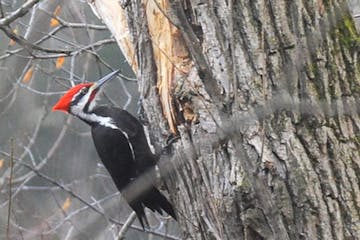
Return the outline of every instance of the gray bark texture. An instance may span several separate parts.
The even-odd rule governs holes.
[[[244,1],[196,0],[192,1],[168,0],[168,7],[161,11],[180,33],[194,67],[184,75],[174,73],[169,90],[178,140],[172,143],[166,161],[172,166],[164,178],[186,239],[360,239],[360,153],[360,122],[359,115],[360,67],[359,58],[360,40],[346,2],[339,0]],[[125,10],[137,61],[137,74],[141,90],[142,104],[155,148],[159,152],[171,130],[164,116],[159,97],[157,83],[159,68],[156,64],[153,43],[146,16],[147,1],[134,1],[126,2]]]

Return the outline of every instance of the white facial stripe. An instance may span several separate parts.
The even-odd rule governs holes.
[[[86,105],[90,97],[91,93],[91,91],[88,91],[85,95],[81,97],[79,102],[75,105],[72,105],[70,111],[75,115],[77,115],[82,112]],[[73,101],[81,94],[81,90],[73,96],[72,101]]]

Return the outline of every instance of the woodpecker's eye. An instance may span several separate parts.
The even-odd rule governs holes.
[[[88,92],[88,88],[82,88],[80,92],[80,93],[84,95],[85,94]]]

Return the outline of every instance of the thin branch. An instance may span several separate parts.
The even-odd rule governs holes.
[[[71,239],[70,238],[72,233],[74,229],[74,226],[71,226],[69,230],[64,239],[65,240]]]
[[[10,23],[23,16],[26,15],[31,8],[41,0],[30,0],[28,1],[27,1],[19,8],[6,17],[0,19],[0,25],[1,27],[9,25]]]
[[[2,1],[0,0],[0,17],[3,18],[4,17],[4,13],[2,3]]]
[[[0,19],[0,28],[8,37],[24,47],[31,54],[33,50],[37,50],[50,53],[62,53],[68,55],[72,52],[71,51],[54,49],[50,49],[41,47],[28,41],[23,37],[14,33],[14,32],[9,26],[10,23],[16,19],[26,14],[31,7],[36,4],[39,0],[32,0],[34,1],[29,1],[24,4],[24,5],[7,17]]]
[[[30,165],[26,163],[20,163],[24,166],[29,169],[38,176],[44,179],[50,183],[58,187],[69,194],[72,197],[76,199],[82,203],[87,206],[94,211],[104,217],[107,221],[121,225],[122,223],[113,218],[109,218],[106,214],[87,202],[87,201],[80,196],[74,193],[71,189],[66,186],[59,183],[55,180],[42,173],[35,168]]]
[[[67,214],[65,218],[64,218],[49,230],[42,232],[43,235],[47,235],[48,234],[53,233],[66,223],[67,222],[72,220],[70,219],[77,215],[90,208],[88,205],[85,205],[80,208],[76,209],[68,214]],[[88,204],[92,206],[98,205],[101,203],[111,199],[119,195],[119,192],[117,192],[106,196],[101,199],[94,201]],[[113,224],[115,224],[114,222]]]
[[[18,43],[18,44],[23,46],[29,53],[32,53],[34,49],[35,50],[36,50],[48,53],[56,53],[60,54],[69,55],[72,51],[67,50],[51,49],[41,47],[30,42],[21,36],[15,33],[14,32],[9,26],[6,26],[0,25],[0,29],[11,39]]]
[[[56,18],[60,23],[60,25],[55,28],[48,33],[40,32],[41,33],[45,35],[40,39],[33,43],[34,45],[38,45],[46,40],[50,38],[55,38],[55,34],[63,29],[68,28],[85,28],[95,30],[101,30],[99,31],[107,30],[106,26],[102,25],[75,23],[68,22],[58,17],[53,17]],[[0,57],[0,59],[3,59],[10,56],[15,54],[25,49],[23,48],[19,48],[11,51],[7,51],[4,55]],[[67,44],[75,46],[75,44],[67,42]],[[28,29],[28,25],[20,23],[20,24],[26,26]],[[64,40],[57,38],[56,37],[57,40],[62,41]],[[41,9],[41,10],[45,11],[42,9]]]
[[[75,23],[66,21],[63,19],[57,16],[55,16],[52,14],[50,14],[52,18],[56,19],[63,27],[74,28],[84,28],[88,29],[104,31],[102,30],[108,30],[108,28],[104,25],[100,25],[84,23]],[[47,11],[41,8],[39,9],[43,11],[47,14],[49,14]]]
[[[9,26],[4,26],[0,25],[0,29],[11,39],[15,41],[20,45],[24,47],[30,53],[32,53],[34,49],[35,50],[36,50],[48,53],[52,53],[63,54],[60,56],[68,56],[75,52],[75,54],[87,49],[87,46],[83,47],[85,48],[78,47],[79,50],[75,51],[76,50],[68,50],[52,49],[41,47],[38,44],[51,37],[55,37],[55,33],[60,30],[64,27],[71,27],[75,28],[86,27],[86,24],[80,24],[63,22],[66,24],[61,25],[45,36],[41,39],[36,42],[37,43],[32,43],[28,41],[23,37],[15,33],[12,30]],[[2,58],[7,57],[12,54],[16,54],[14,53],[23,50],[21,49],[19,50],[15,50],[11,52],[6,52],[8,53],[0,58]],[[95,25],[91,25],[91,27],[100,29],[101,27],[102,26]],[[98,46],[96,45],[88,45],[92,48]],[[68,43],[68,44],[73,45],[75,44]],[[101,44],[101,41],[98,42]],[[102,28],[102,30],[106,30],[104,29]],[[62,39],[57,39],[60,40]],[[39,58],[41,57],[36,57]]]
[[[25,89],[29,90],[29,91],[39,95],[45,96],[60,95],[66,93],[66,91],[47,92],[41,91],[34,89],[27,85],[22,83],[18,83],[19,86]]]
[[[70,56],[77,55],[85,51],[92,53],[93,52],[88,49],[94,48],[101,47],[106,44],[112,44],[116,42],[114,39],[103,39],[105,40],[100,40],[96,42],[78,49],[73,51],[66,51],[62,52],[60,51],[59,53],[53,52],[55,54],[43,55],[34,55],[31,57],[26,56],[22,56],[25,58],[46,59],[62,57],[65,57]]]
[[[10,239],[10,223],[11,213],[12,195],[12,182],[13,174],[14,156],[14,140],[12,137],[10,143],[11,144],[10,149],[11,147],[10,158],[10,168],[9,185],[9,194],[8,209],[7,224],[6,231],[6,235],[7,239]]]
[[[51,38],[55,38],[55,39],[59,40],[59,38],[57,38],[56,39],[55,34],[64,28],[64,26],[62,25],[60,25],[58,26],[49,32],[47,33],[39,31],[33,30],[44,35],[43,37],[33,43],[34,45],[38,45],[43,42]],[[0,60],[6,58],[19,52],[24,50],[24,48],[22,47],[9,51],[8,49],[4,55],[0,56]],[[22,25],[29,29],[29,25],[24,24],[20,23]],[[74,46],[74,44],[67,42],[66,43],[73,46]],[[61,39],[60,41],[65,41]]]
[[[125,235],[129,228],[136,218],[136,214],[134,210],[129,216],[128,218],[120,230],[118,236],[117,235],[117,240],[123,240],[125,239]]]

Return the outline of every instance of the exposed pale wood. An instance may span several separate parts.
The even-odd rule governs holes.
[[[154,58],[157,69],[157,86],[159,93],[160,100],[162,104],[163,113],[168,121],[170,128],[173,133],[177,133],[176,126],[176,111],[174,108],[174,95],[173,97],[174,88],[177,84],[176,82],[184,81],[192,66],[192,63],[189,57],[189,54],[185,46],[180,32],[169,20],[167,15],[169,4],[167,0],[149,0],[146,5],[146,13],[154,54]]]
[[[132,38],[128,24],[126,14],[124,10],[120,5],[118,0],[88,0],[89,5],[91,6],[97,16],[101,18],[108,27],[115,38],[118,44],[126,59],[134,71],[137,72],[137,60],[135,56],[135,50],[136,40]]]

